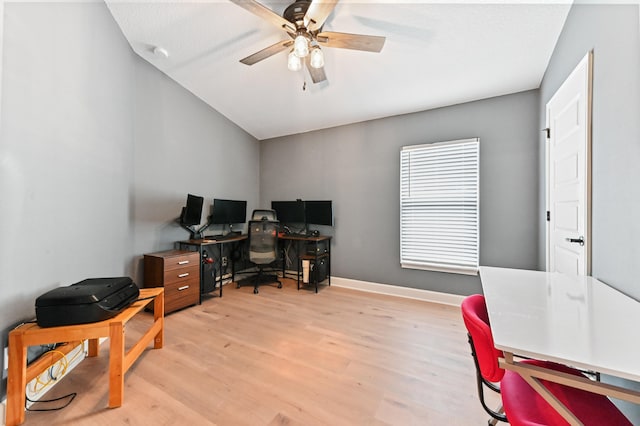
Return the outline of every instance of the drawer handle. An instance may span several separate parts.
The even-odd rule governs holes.
[[[191,286],[187,285],[185,286],[180,287],[179,286],[178,291],[182,291],[187,289]]]
[[[178,275],[179,278],[183,278],[189,276],[189,273],[183,273]]]
[[[184,261],[180,261],[179,260],[178,265],[184,265],[189,263],[189,260],[182,260]]]

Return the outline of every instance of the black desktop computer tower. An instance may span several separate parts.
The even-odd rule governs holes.
[[[309,281],[310,283],[314,283],[317,281],[319,283],[327,279],[328,274],[327,273],[327,258],[322,258],[317,260],[317,262],[311,261],[310,268],[311,266]]]
[[[205,250],[202,257],[202,266],[201,289],[201,294],[206,294],[211,292],[215,290],[216,284],[216,270],[213,263],[207,262],[208,256]]]
[[[322,240],[324,241],[312,242],[307,242],[305,250],[307,255],[320,255],[328,252],[329,248],[328,247],[329,240]]]
[[[216,284],[216,280],[215,276],[216,272],[214,266],[211,264],[204,264],[203,267],[202,285],[201,292],[203,294],[209,293],[215,290]]]

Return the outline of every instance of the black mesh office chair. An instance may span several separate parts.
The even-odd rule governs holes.
[[[276,261],[278,257],[278,227],[279,223],[275,218],[275,212],[270,211],[269,215],[262,214],[260,220],[251,220],[249,223],[249,231],[248,235],[249,245],[249,261],[255,265],[258,269],[258,274],[245,281],[254,285],[254,294],[258,293],[258,287],[263,284],[278,283],[278,288],[282,288],[282,284],[278,279],[278,275],[269,275],[265,274],[265,268],[271,267]],[[241,287],[240,281],[236,287]],[[256,218],[256,211],[252,217]],[[272,216],[275,219],[267,219]]]

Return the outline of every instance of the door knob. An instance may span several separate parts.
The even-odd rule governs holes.
[[[584,238],[585,237],[581,236],[578,238],[565,238],[566,241],[572,243],[577,243],[581,246],[584,246]]]

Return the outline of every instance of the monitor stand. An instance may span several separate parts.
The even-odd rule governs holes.
[[[196,230],[193,226],[189,226],[182,224],[180,224],[182,228],[189,232],[190,235],[190,239],[194,240],[195,239],[203,239],[203,233],[207,228],[209,225],[208,223],[197,229]]]

